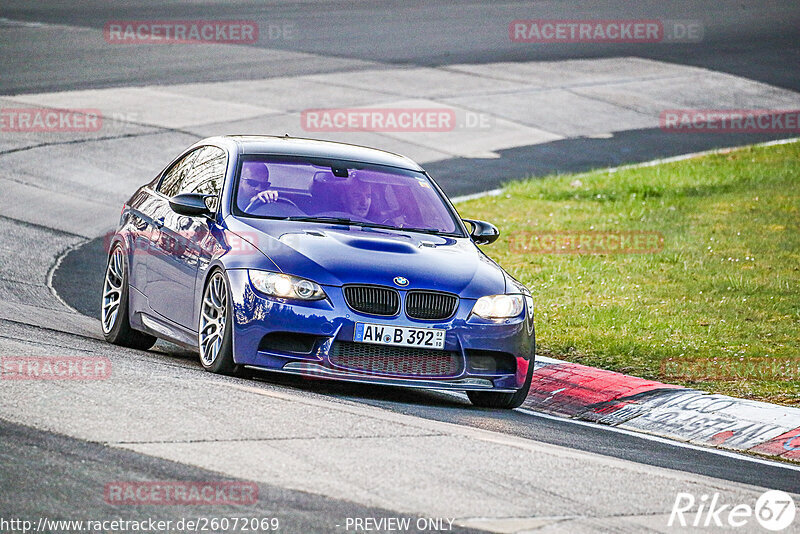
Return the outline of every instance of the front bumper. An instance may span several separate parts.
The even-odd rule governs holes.
[[[429,379],[424,377],[408,378],[362,373],[340,369],[334,369],[319,363],[303,362],[289,362],[281,369],[274,369],[250,365],[245,366],[249,368],[302,376],[308,378],[330,379],[344,381],[381,385],[427,389],[452,389],[461,391],[470,390],[491,390],[497,392],[513,392],[517,389],[503,389],[495,387],[491,379],[483,378]]]
[[[473,390],[490,390],[498,392],[514,392],[524,384],[529,364],[533,365],[534,351],[533,314],[526,310],[518,317],[500,321],[491,321],[470,315],[475,299],[461,299],[455,315],[446,321],[426,321],[407,318],[403,310],[395,317],[374,316],[356,312],[347,307],[341,287],[324,286],[328,299],[310,302],[289,301],[265,296],[252,288],[246,269],[227,270],[233,301],[233,342],[235,363],[252,368],[304,376],[310,379],[330,379],[375,384],[432,389]],[[444,350],[458,359],[458,370],[443,376],[426,376],[348,368],[336,364],[330,359],[333,343],[352,342],[355,326],[358,322],[422,328],[440,328],[446,330]],[[316,337],[309,350],[301,352],[265,348],[261,341],[270,333],[296,334]],[[511,359],[513,364],[502,369],[475,368],[476,354],[501,354]],[[403,302],[405,290],[400,290]]]

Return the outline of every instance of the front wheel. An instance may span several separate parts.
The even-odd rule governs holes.
[[[120,346],[142,350],[147,350],[155,344],[157,338],[148,334],[132,329],[130,325],[128,304],[129,296],[129,287],[125,257],[121,245],[116,244],[109,256],[103,290],[101,309],[101,325],[104,337],[107,341]]]
[[[525,382],[521,388],[513,393],[500,393],[488,391],[467,391],[466,393],[472,404],[478,407],[502,409],[512,409],[521,406],[527,397],[531,385],[534,366],[534,358],[530,359]]]
[[[203,294],[198,332],[198,340],[201,364],[207,370],[215,373],[232,375],[238,373],[240,367],[235,364],[233,357],[231,300],[227,280],[222,270],[217,270],[209,277]]]

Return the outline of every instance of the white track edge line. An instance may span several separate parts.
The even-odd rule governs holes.
[[[54,263],[50,267],[47,273],[45,283],[51,294],[64,306],[70,311],[77,314],[81,314],[77,310],[65,301],[59,294],[53,285],[53,281],[55,273],[60,267],[62,262],[70,252],[71,252],[91,241],[87,239],[85,240],[70,246],[60,252]]]
[[[749,456],[745,454],[706,446],[698,445],[666,438],[648,433],[634,431],[613,426],[584,421],[541,413],[525,408],[515,408],[516,411],[532,416],[589,427],[596,429],[602,429],[661,443],[678,447],[706,452],[739,460],[747,461],[778,468],[787,469],[800,472],[800,466]]]

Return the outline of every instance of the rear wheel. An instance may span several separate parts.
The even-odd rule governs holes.
[[[215,270],[208,279],[203,295],[198,331],[198,340],[201,364],[206,370],[216,373],[233,375],[239,373],[239,366],[234,363],[233,356],[231,313],[232,305],[226,277],[221,270]]]
[[[519,390],[513,393],[502,393],[487,391],[468,391],[466,392],[472,404],[478,407],[504,409],[512,409],[521,406],[527,397],[531,385],[534,366],[534,360],[532,357],[529,363],[528,370],[524,384]]]
[[[116,244],[109,256],[104,284],[101,307],[101,325],[105,339],[113,344],[141,350],[147,350],[155,344],[157,338],[148,334],[132,329],[130,325],[128,304],[129,296],[129,288],[126,264],[124,255],[121,245]]]

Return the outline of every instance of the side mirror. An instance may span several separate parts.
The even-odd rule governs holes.
[[[470,234],[470,236],[475,243],[481,245],[486,244],[490,244],[497,240],[500,234],[498,229],[493,224],[483,221],[467,219],[462,219],[466,222],[470,224],[472,228]]]
[[[195,193],[184,193],[172,197],[169,201],[169,205],[174,212],[182,215],[195,217],[198,216],[213,217],[212,211],[208,206],[206,200],[209,198],[214,198],[213,195],[207,195]]]

